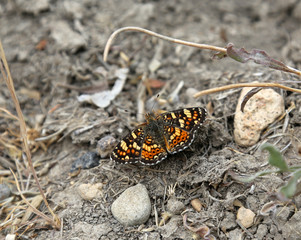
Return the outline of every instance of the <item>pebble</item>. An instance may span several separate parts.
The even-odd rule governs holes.
[[[65,50],[70,50],[73,52],[75,52],[81,48],[85,47],[87,43],[86,42],[83,36],[76,32],[72,30],[70,26],[64,21],[56,21],[51,23],[50,24],[51,32],[51,36],[56,42],[60,49]]]
[[[11,191],[9,187],[5,184],[3,183],[4,184],[0,184],[0,201],[3,200],[7,198],[11,195]]]
[[[259,239],[265,239],[263,238],[267,235],[268,231],[267,225],[264,224],[260,224],[258,227],[256,234],[256,237]]]
[[[283,222],[287,222],[290,218],[291,213],[290,209],[286,206],[282,207],[277,208],[277,211],[275,215],[277,216],[277,220]]]
[[[197,198],[192,200],[191,201],[190,203],[194,209],[198,212],[200,212],[202,210],[203,206],[202,202]]]
[[[14,234],[10,234],[6,235],[6,236],[5,240],[15,240],[16,239],[16,235]]]
[[[102,192],[103,184],[101,183],[97,183],[95,184],[81,184],[78,188],[78,192],[81,197],[86,200],[94,200],[92,199],[99,197],[97,196],[102,196],[103,193]]]
[[[229,232],[228,232],[227,236],[228,234],[228,239],[231,240],[242,240],[244,235],[244,233],[238,228],[235,229]]]
[[[106,136],[100,139],[97,143],[97,150],[101,158],[105,158],[109,156],[109,155],[118,142],[117,141],[113,136],[109,135]]]
[[[240,207],[237,214],[237,220],[239,220],[242,225],[246,228],[252,227],[255,216],[255,213],[249,209],[243,208],[245,207]]]
[[[301,211],[299,210],[283,225],[281,225],[282,233],[286,238],[287,239],[295,240],[300,239],[300,227]]]
[[[236,143],[241,146],[251,146],[255,144],[260,138],[261,133],[266,127],[277,119],[280,115],[284,113],[284,101],[281,95],[271,89],[263,89],[251,97],[246,104],[243,112],[240,111],[241,106],[241,102],[243,98],[252,88],[244,88],[241,93],[237,106],[234,121],[234,135]]]
[[[126,226],[130,226],[139,225],[145,223],[148,219],[150,215],[151,211],[151,204],[148,192],[145,186],[141,184],[137,184],[137,185],[129,188],[124,191],[113,203],[111,209],[114,218],[122,224]]]
[[[168,200],[167,207],[168,211],[172,214],[177,215],[181,214],[181,212],[185,209],[185,205],[181,202],[175,199],[176,198],[172,198]]]
[[[73,163],[71,167],[70,172],[73,172],[80,168],[83,169],[89,169],[95,167],[99,165],[99,158],[98,153],[94,152],[88,152],[86,153],[80,157],[76,159]]]
[[[223,231],[226,232],[230,229],[234,229],[236,226],[237,225],[235,221],[235,215],[231,212],[227,211],[226,210],[225,215],[222,221],[221,222],[221,226]]]

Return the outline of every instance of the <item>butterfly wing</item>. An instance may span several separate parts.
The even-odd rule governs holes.
[[[165,159],[167,157],[167,153],[165,149],[156,141],[155,140],[152,136],[148,134],[145,139],[142,145],[141,159],[140,162],[147,165],[153,165],[158,163]]]
[[[135,163],[140,161],[140,158],[142,150],[142,145],[144,141],[145,137],[144,130],[143,126],[141,126],[135,129],[122,139],[114,149],[110,156],[111,160],[113,160],[119,163],[127,164],[128,163]]]
[[[175,153],[181,151],[190,146],[194,139],[195,133],[205,120],[207,116],[207,111],[203,108],[188,108],[184,109],[181,109],[171,112],[164,113],[158,116],[158,118],[162,118],[164,127],[164,135],[166,142],[166,146],[167,150],[171,153]]]

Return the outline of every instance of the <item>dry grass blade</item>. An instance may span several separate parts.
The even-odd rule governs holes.
[[[11,113],[6,109],[0,107],[0,111],[2,111],[6,113],[11,119],[20,120],[18,118]]]
[[[32,163],[30,150],[28,142],[27,137],[26,125],[24,119],[19,102],[17,98],[12,78],[9,69],[4,52],[1,41],[0,42],[0,68],[3,78],[5,81],[12,97],[15,106],[19,121],[20,127],[20,132],[22,140],[23,140],[24,148],[30,168],[35,180],[46,206],[53,217],[50,221],[54,228],[59,229],[60,229],[60,222],[59,218],[55,215],[50,207],[42,189],[39,182],[35,171]],[[45,216],[48,222],[49,218],[45,215],[41,213],[44,218]]]
[[[226,48],[223,48],[205,44],[200,44],[173,38],[162,35],[146,29],[138,27],[125,27],[119,29],[112,33],[105,46],[103,58],[106,63],[107,59],[107,58],[110,47],[113,41],[118,34],[125,31],[140,32],[165,40],[171,42],[187,46],[194,47],[201,49],[205,49],[215,51],[221,52],[226,54]]]
[[[53,220],[40,211],[38,210],[33,206],[28,201],[22,193],[20,189],[20,187],[16,176],[14,172],[11,169],[11,173],[12,173],[16,183],[17,188],[21,197],[26,204],[31,208],[34,213],[43,218],[48,222],[51,224],[53,223]]]
[[[287,87],[283,85],[276,83],[241,83],[239,84],[233,84],[215,88],[210,89],[198,92],[199,93],[194,94],[194,98],[200,97],[206,95],[223,91],[235,88],[250,87],[275,87],[280,88],[285,90],[294,92],[301,93],[301,89],[298,89]]]

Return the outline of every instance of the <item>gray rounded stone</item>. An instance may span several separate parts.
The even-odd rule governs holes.
[[[148,219],[150,215],[151,211],[151,204],[149,196],[148,197],[148,192],[145,186],[141,184],[137,184],[137,185],[129,188],[124,191],[113,203],[111,209],[114,218],[124,225],[129,226],[139,225],[145,223]]]
[[[172,198],[170,199],[169,199],[167,204],[167,208],[169,212],[175,215],[177,215],[181,214],[182,210],[183,212],[185,208],[185,205],[181,202],[175,199],[176,198]]]

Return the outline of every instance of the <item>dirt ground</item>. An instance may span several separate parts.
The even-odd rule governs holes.
[[[156,227],[156,220],[160,220],[170,197],[168,188],[175,185],[174,196],[184,204],[189,223],[196,227],[207,225],[215,239],[301,239],[301,197],[296,197],[292,203],[280,206],[267,216],[260,215],[260,209],[273,199],[273,193],[287,180],[287,176],[276,174],[257,180],[250,184],[237,183],[225,175],[229,169],[242,174],[256,173],[267,168],[267,154],[258,150],[259,145],[266,141],[276,145],[283,153],[289,164],[300,164],[301,159],[294,144],[301,136],[301,95],[276,89],[284,98],[286,110],[293,101],[297,107],[289,114],[287,134],[276,136],[283,131],[283,119],[275,130],[264,136],[255,147],[245,148],[237,146],[233,137],[233,120],[240,89],[209,95],[194,100],[192,93],[214,87],[243,82],[281,82],[290,87],[301,88],[295,77],[251,63],[241,64],[230,59],[212,60],[212,52],[177,45],[137,33],[122,32],[114,42],[106,64],[102,61],[104,47],[111,33],[120,27],[131,26],[143,27],[165,35],[190,41],[224,47],[231,41],[237,47],[264,49],[270,56],[296,69],[301,69],[301,4],[299,0],[253,1],[227,0],[215,1],[193,1],[85,0],[81,1],[29,0],[4,1],[0,5],[0,36],[26,122],[29,128],[38,130],[39,137],[58,133],[44,150],[41,146],[32,155],[41,184],[52,206],[63,222],[62,231],[44,228],[38,220],[37,226],[26,230],[26,224],[18,230],[19,235],[25,231],[21,239],[193,239],[193,233],[183,226],[183,215],[175,215],[162,226]],[[200,131],[191,148],[181,153],[169,156],[166,160],[155,166],[121,165],[112,162],[107,155],[100,158],[96,168],[81,169],[79,174],[69,175],[73,163],[86,152],[97,151],[97,142],[107,136],[118,141],[143,119],[143,113],[158,109],[170,111],[191,106],[212,106],[212,116]],[[149,220],[143,226],[123,227],[113,216],[110,209],[113,201],[126,189],[139,183],[145,184],[153,206]],[[89,103],[80,103],[77,96],[111,89],[116,79],[115,74],[119,68],[129,68],[123,90],[107,107],[101,108]],[[235,219],[240,204],[255,213],[255,223],[246,230]],[[101,194],[90,200],[85,200],[79,195],[78,186],[86,184],[102,183]],[[0,106],[15,114],[14,106],[4,81],[0,81]],[[13,132],[18,132],[18,123],[14,120],[2,117],[0,121],[1,135],[9,129]],[[14,164],[12,157],[2,145],[0,157]],[[197,212],[190,204],[191,199],[199,199],[202,204],[201,212]],[[183,80],[184,85],[171,101],[167,101],[179,86]],[[36,186],[31,177],[29,189],[36,193]],[[150,79],[150,91],[141,81]],[[28,171],[22,169],[23,180],[29,177]],[[2,240],[9,230],[3,230],[0,234]],[[156,104],[158,92],[161,105]],[[1,161],[2,169],[9,168]],[[1,221],[7,216],[2,212]],[[47,212],[43,204],[40,209]]]

